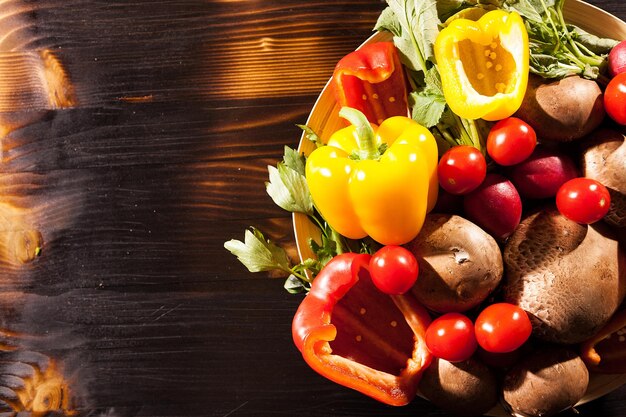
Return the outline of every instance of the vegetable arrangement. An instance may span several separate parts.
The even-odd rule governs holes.
[[[306,293],[292,323],[294,343],[312,369],[329,379],[393,406],[406,405],[419,393],[445,410],[462,415],[482,415],[498,403],[513,416],[550,416],[572,407],[584,396],[593,373],[626,373],[624,349],[626,280],[626,140],[626,43],[598,37],[564,21],[562,0],[389,0],[374,29],[388,33],[392,41],[370,42],[338,62],[331,83],[344,127],[325,137],[304,125],[304,138],[316,146],[307,156],[287,147],[282,161],[269,169],[268,195],[283,209],[308,218],[321,235],[308,241],[314,257],[292,265],[286,253],[256,229],[247,230],[244,242],[232,240],[224,244],[252,272],[279,270],[287,275],[284,286],[291,293]]]

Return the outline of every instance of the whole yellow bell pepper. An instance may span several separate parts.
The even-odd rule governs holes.
[[[477,22],[464,18],[453,20],[437,36],[434,47],[435,57],[440,74],[445,98],[452,111],[461,117],[468,119],[476,119],[481,118],[492,121],[503,119],[512,115],[520,107],[527,87],[529,70],[529,46],[528,35],[522,19],[518,13],[496,10],[485,13]]]
[[[319,147],[308,156],[306,164],[306,178],[315,206],[331,227],[341,234],[354,240],[369,236],[383,245],[399,245],[411,241],[420,231],[426,215],[435,205],[438,191],[437,172],[438,155],[436,142],[430,131],[408,117],[396,116],[386,119],[378,126],[369,123],[362,112],[344,106],[339,115],[353,124],[337,131],[330,137],[326,146]]]

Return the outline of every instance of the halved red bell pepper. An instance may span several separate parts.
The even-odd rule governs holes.
[[[626,373],[626,307],[614,314],[612,318],[593,338],[582,344],[581,355],[590,370],[600,373],[617,374]]]
[[[360,49],[346,55],[336,65],[331,82],[334,88],[336,99],[340,107],[350,107],[363,112],[371,123],[380,124],[384,120],[392,116],[408,116],[407,90],[405,74],[396,48],[392,42],[376,42],[362,46]]]
[[[431,318],[425,308],[410,294],[394,296],[387,295],[378,290],[371,281],[368,267],[371,255],[344,253],[333,258],[316,277],[308,294],[299,306],[292,323],[292,333],[294,341],[309,366],[323,376],[339,384],[356,390],[386,404],[397,406],[408,404],[414,397],[423,371],[431,362],[431,355],[426,347],[424,335]]]

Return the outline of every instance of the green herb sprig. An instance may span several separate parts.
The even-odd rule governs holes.
[[[285,250],[265,237],[259,229],[253,227],[245,231],[244,241],[233,239],[225,242],[224,247],[234,255],[251,272],[267,272],[276,271],[287,276],[283,287],[290,293],[299,293],[309,291],[313,280],[326,263],[337,255],[348,251],[355,252],[371,252],[370,244],[365,241],[350,241],[332,229],[315,208],[310,193],[305,175],[306,157],[295,150],[285,146],[283,159],[275,166],[268,166],[269,180],[266,184],[266,191],[278,206],[289,212],[305,214],[313,224],[319,228],[321,233],[320,242],[310,239],[308,241],[309,246],[315,255],[315,259],[310,258],[296,264],[292,264]],[[320,146],[321,142],[313,130],[306,126],[298,126],[305,131],[305,137]]]
[[[604,73],[607,55],[610,51],[619,41],[613,39],[603,38],[590,34],[577,26],[566,22],[563,11],[566,0],[445,0],[438,5],[440,16],[448,17],[468,7],[483,7],[487,5],[505,10],[510,12],[515,11],[523,18],[529,37],[530,59],[530,71],[545,78],[562,78],[572,75],[577,75],[604,83],[608,82]]]

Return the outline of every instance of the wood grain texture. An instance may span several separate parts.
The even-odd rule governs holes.
[[[246,226],[259,227],[296,257],[290,216],[275,206],[264,191],[268,166],[281,158],[284,145],[295,147],[301,134],[295,123],[303,123],[338,59],[367,39],[385,2],[374,0],[301,1],[293,0],[115,0],[9,0],[0,2],[0,356],[0,411],[33,409],[18,392],[52,362],[62,375],[71,397],[71,409],[88,416],[286,416],[445,416],[423,399],[403,408],[389,408],[319,377],[305,365],[291,340],[291,319],[300,299],[282,290],[282,279],[247,272],[222,246],[227,239],[242,239]],[[582,416],[624,416],[625,389],[580,408]],[[41,233],[42,255],[24,263],[18,255],[34,245],[31,232]],[[57,105],[49,93],[70,82],[72,101],[65,106]],[[626,20],[626,4],[619,0],[592,2]],[[55,68],[44,57],[55,57],[57,78],[47,78],[45,68]]]

